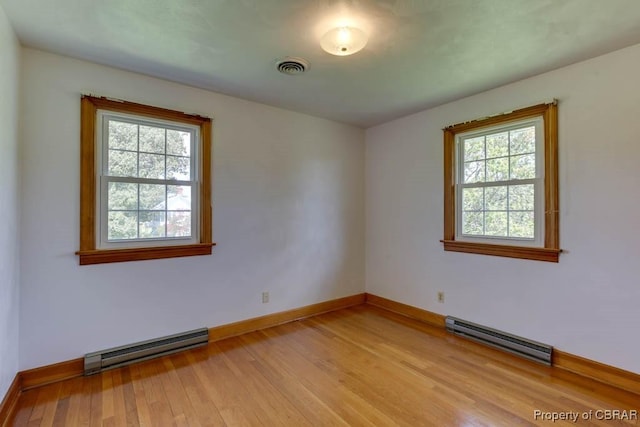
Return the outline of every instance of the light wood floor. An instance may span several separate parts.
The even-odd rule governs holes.
[[[640,410],[640,397],[502,353],[450,335],[445,332],[371,306],[363,305],[213,343],[206,348],[174,355],[88,377],[69,380],[23,392],[11,425],[22,426],[126,426],[131,425],[160,426],[334,426],[459,426],[576,425],[571,422],[534,420],[534,410],[581,413],[603,409]],[[599,421],[594,418],[590,421],[579,420],[577,425],[639,425],[639,421]]]

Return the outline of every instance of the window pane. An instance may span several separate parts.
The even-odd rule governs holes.
[[[530,238],[534,238],[534,212],[509,212],[509,232],[510,236],[515,237]]]
[[[484,216],[483,212],[463,212],[462,225],[462,233],[469,235],[482,235],[484,226],[483,221]]]
[[[509,210],[527,210],[534,211],[534,184],[529,184],[527,185],[517,185],[509,187]]]
[[[167,179],[184,180],[190,180],[190,157],[185,157],[167,156]]]
[[[165,129],[163,128],[144,126],[141,125],[139,130],[140,134],[140,146],[139,151],[145,152],[156,153],[164,154],[165,150]]]
[[[108,175],[112,176],[129,177],[137,177],[137,152],[132,152],[116,150],[109,150],[108,169]]]
[[[128,123],[109,120],[108,137],[108,148],[113,149],[117,149],[137,151],[138,147],[138,125]]]
[[[180,156],[190,156],[191,134],[190,132],[187,132],[167,129],[167,154],[170,154]]]
[[[140,238],[150,238],[165,237],[165,212],[140,212],[139,217],[139,226]]]
[[[464,183],[484,182],[485,176],[485,161],[477,161],[475,162],[468,162],[464,163]]]
[[[191,211],[191,186],[167,186],[167,198],[168,210],[173,211]]]
[[[487,169],[487,174],[486,181],[489,182],[503,181],[508,179],[509,173],[509,164],[507,156],[502,158],[492,159],[486,161]]]
[[[138,210],[138,184],[115,182],[109,182],[108,187],[108,210]]]
[[[511,179],[532,179],[536,177],[535,162],[535,154],[527,154],[525,155],[513,156],[510,158],[511,162]]]
[[[140,161],[139,170],[139,174],[141,178],[164,179],[165,175],[165,156],[152,154],[140,153],[139,155]]]
[[[463,188],[462,192],[463,204],[463,210],[468,211],[482,211],[484,204],[483,188]]]
[[[507,212],[486,212],[485,217],[485,235],[492,236],[507,236]]]
[[[191,236],[191,212],[167,212],[167,237],[187,237]]]
[[[508,132],[498,133],[499,134],[488,135],[486,138],[486,144],[487,158],[504,157],[509,155],[509,136]]]
[[[133,239],[137,238],[137,212],[123,211],[108,212],[108,222],[107,227],[109,240]]]
[[[151,184],[140,184],[140,210],[165,210],[165,199],[166,187],[165,185]]]
[[[507,211],[507,186],[501,186],[499,187],[487,187],[485,190],[485,195],[486,205],[485,209],[490,211],[495,210]]]
[[[535,153],[535,126],[530,127],[516,130],[510,132],[510,154]]]

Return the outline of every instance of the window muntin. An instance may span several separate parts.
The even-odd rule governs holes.
[[[199,127],[163,120],[153,120],[129,114],[117,114],[99,110],[97,114],[98,120],[98,161],[97,200],[99,248],[129,247],[133,246],[186,244],[197,242],[198,206],[197,180],[198,176],[197,159]]]
[[[544,233],[543,213],[544,179],[544,126],[542,117],[481,129],[456,135],[456,239],[462,241],[488,241],[494,244],[513,244],[531,246],[542,246]]]

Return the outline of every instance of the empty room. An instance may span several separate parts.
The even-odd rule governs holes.
[[[0,287],[0,426],[389,426],[640,425],[640,198],[640,1],[627,0],[0,0]]]

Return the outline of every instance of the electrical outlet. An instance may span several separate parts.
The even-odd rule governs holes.
[[[445,295],[443,291],[439,291],[437,295],[438,301],[440,303],[444,303],[444,301]]]
[[[268,303],[269,301],[269,292],[263,292],[262,295],[262,303]]]

